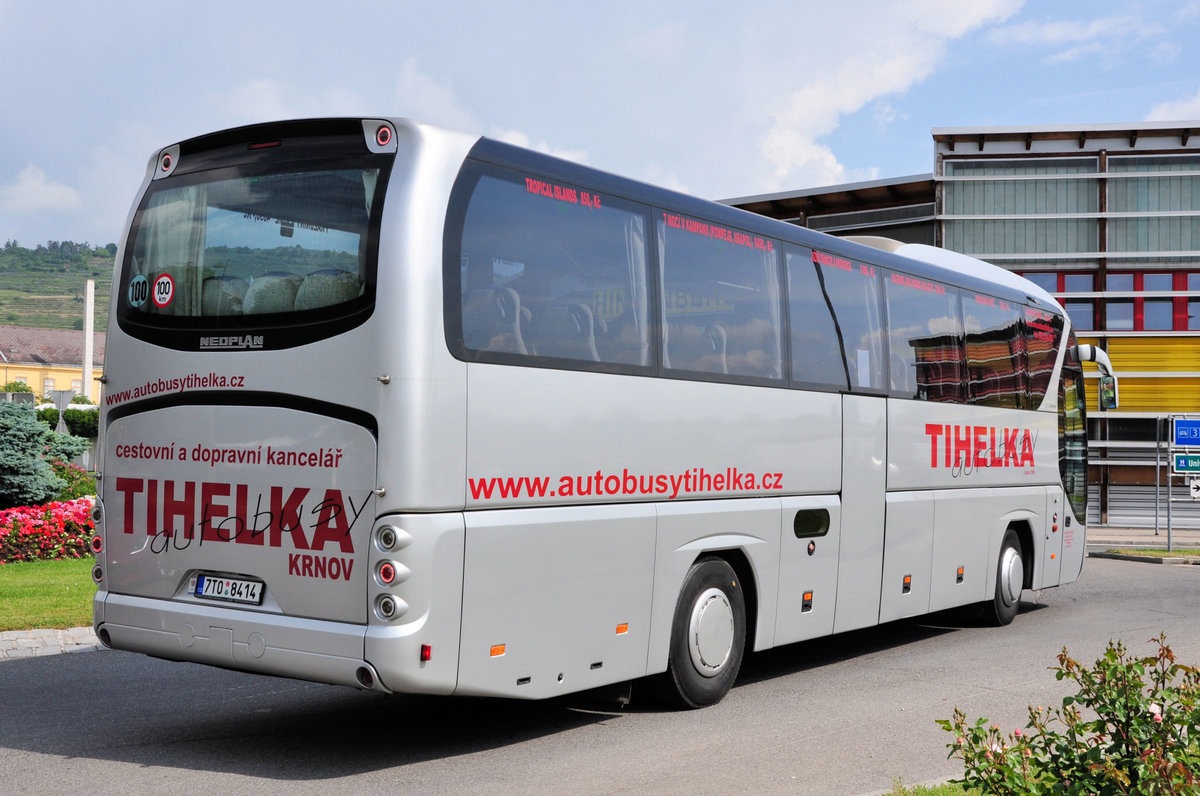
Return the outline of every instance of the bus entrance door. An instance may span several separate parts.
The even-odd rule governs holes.
[[[846,395],[843,399],[843,446],[841,492],[841,530],[834,632],[842,632],[875,625],[879,620],[883,559],[887,424],[886,398]]]

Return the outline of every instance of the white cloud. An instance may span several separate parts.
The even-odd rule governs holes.
[[[570,150],[553,147],[543,139],[534,144],[528,135],[520,131],[508,130],[493,126],[487,135],[500,141],[579,163],[588,163],[588,150]]]
[[[627,49],[630,56],[659,65],[669,65],[677,63],[684,58],[686,47],[686,26],[681,22],[674,22],[659,26],[637,36],[629,42]]]
[[[206,132],[225,126],[309,117],[354,116],[362,113],[364,107],[361,97],[353,90],[336,84],[315,90],[311,87],[302,88],[295,84],[284,84],[267,77],[238,84],[227,91],[210,91],[205,95],[214,114],[205,118],[206,128],[188,131],[187,134]]]
[[[224,99],[224,104],[238,119],[257,122],[262,121],[286,119],[296,115],[283,97],[284,89],[272,79],[262,79],[236,86]]]
[[[997,28],[989,33],[989,41],[998,46],[1032,47],[1054,50],[1043,58],[1048,65],[1078,61],[1090,56],[1099,55],[1109,60],[1121,55],[1136,44],[1138,57],[1145,55],[1145,40],[1161,37],[1169,32],[1162,24],[1145,20],[1135,15],[1115,15],[1091,20],[1029,21]]]
[[[1145,121],[1162,121],[1195,120],[1200,119],[1200,88],[1193,96],[1170,102],[1162,103],[1153,107],[1147,116]]]
[[[67,212],[77,210],[81,204],[81,194],[74,188],[54,181],[40,168],[31,163],[19,173],[14,182],[0,188],[0,207],[14,213],[30,214],[45,212]]]
[[[773,190],[798,184],[817,186],[843,182],[848,174],[829,146],[819,142],[837,128],[842,116],[856,112],[878,98],[903,92],[931,75],[942,58],[946,43],[984,25],[1006,19],[1020,9],[1020,0],[963,3],[958,0],[913,0],[879,7],[879,12],[861,20],[855,48],[808,59],[803,84],[792,92],[771,115],[773,123],[759,145],[772,170]],[[884,121],[889,116],[885,106],[880,108]]]
[[[483,126],[476,116],[461,103],[449,81],[441,82],[419,71],[415,56],[404,59],[397,81],[397,95],[403,115],[428,123],[465,132],[479,132]]]
[[[645,165],[639,178],[643,182],[683,193],[688,193],[692,192],[687,184],[680,180],[678,174],[656,162]]]
[[[890,103],[886,101],[880,100],[874,103],[873,108],[873,121],[878,132],[885,132],[898,119],[907,120],[908,116],[900,112]]]

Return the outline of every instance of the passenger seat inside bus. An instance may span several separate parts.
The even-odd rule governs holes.
[[[284,312],[291,312],[294,308],[296,294],[304,279],[297,275],[285,272],[270,272],[253,278],[242,302],[244,314],[251,315]]]
[[[587,361],[601,361],[596,345],[595,320],[591,309],[582,303],[568,303],[548,306],[542,311],[537,336],[533,343],[535,353],[541,356],[559,357]]]
[[[664,365],[672,369],[728,374],[726,355],[727,336],[723,327],[718,324],[701,325],[686,323],[668,323],[668,335]]]
[[[521,328],[521,306],[520,297],[514,289],[502,286],[492,289],[472,290],[464,297],[462,307],[462,329],[464,346],[473,350],[528,354]]]

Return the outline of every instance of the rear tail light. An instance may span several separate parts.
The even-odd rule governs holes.
[[[91,550],[94,555],[100,555],[103,551],[103,540],[101,536],[97,535],[92,537],[90,545]]]
[[[376,142],[379,146],[384,147],[388,146],[392,139],[392,131],[390,127],[386,125],[381,125],[376,132]]]
[[[391,561],[382,561],[377,568],[377,576],[378,580],[382,585],[387,586],[391,585],[396,579],[397,571],[396,567]]]

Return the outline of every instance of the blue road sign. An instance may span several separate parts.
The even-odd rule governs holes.
[[[1200,447],[1200,419],[1175,418],[1173,422],[1173,429],[1174,445],[1178,447]]]

